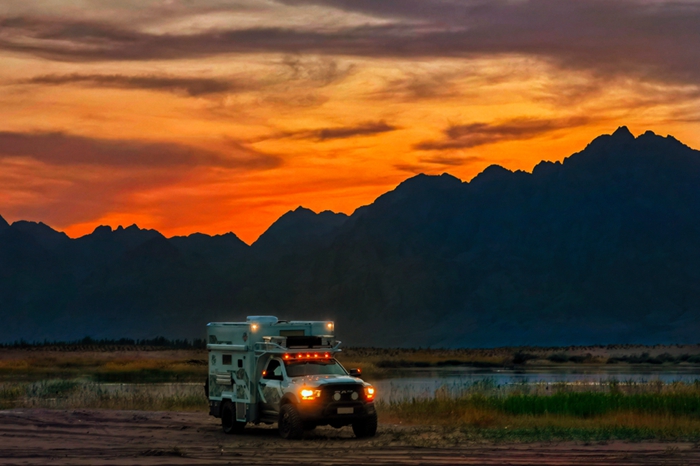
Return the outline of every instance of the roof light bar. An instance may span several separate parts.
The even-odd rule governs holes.
[[[301,360],[322,359],[329,359],[332,357],[330,352],[325,352],[323,353],[315,352],[313,353],[287,353],[283,355],[283,360]]]

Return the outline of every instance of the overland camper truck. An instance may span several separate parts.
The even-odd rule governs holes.
[[[282,321],[273,316],[248,316],[246,322],[208,323],[208,347],[209,371],[205,387],[209,401],[210,415],[221,418],[222,428],[227,434],[240,433],[247,423],[278,423],[280,435],[287,439],[299,439],[305,431],[320,425],[330,425],[337,428],[350,424],[357,438],[374,436],[377,428],[377,416],[374,405],[375,389],[359,377],[359,369],[346,370],[333,356],[340,351],[340,343],[334,339],[334,323],[327,321]]]

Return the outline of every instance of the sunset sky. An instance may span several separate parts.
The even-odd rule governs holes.
[[[131,225],[156,229],[168,236],[200,232],[218,234],[231,231],[250,244],[280,215],[301,205],[317,211],[330,210],[350,213],[414,174],[447,172],[468,181],[490,164],[529,171],[541,160],[560,160],[583,148],[594,137],[626,124],[635,135],[650,129],[661,135],[671,134],[692,147],[700,149],[700,1],[617,0],[163,0],[1,0],[0,5],[0,214],[10,222],[22,219],[44,222],[75,237],[90,233],[97,225]]]

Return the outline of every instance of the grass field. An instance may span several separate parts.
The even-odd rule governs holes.
[[[208,409],[208,402],[204,395],[203,384],[110,384],[72,380],[54,379],[34,382],[10,382],[0,383],[0,409],[27,408],[78,409],[76,408],[157,411],[204,411]]]
[[[0,380],[34,381],[58,378],[63,379],[83,378],[98,382],[128,382],[137,383],[160,382],[196,382],[205,380],[207,371],[206,350],[168,350],[131,347],[110,350],[104,348],[64,349],[0,349]]]
[[[551,393],[544,393],[540,387],[534,387],[535,393],[527,393],[529,386],[513,387],[506,391],[501,388],[475,385],[454,398],[437,395],[432,399],[417,399],[379,405],[383,421],[407,424],[423,424],[447,426],[457,426],[470,437],[497,440],[536,441],[553,440],[642,440],[647,439],[700,441],[700,384],[622,383],[601,384],[594,388],[563,384],[551,387]]]
[[[683,345],[646,347],[626,345],[553,348],[437,349],[345,348],[337,357],[346,368],[360,367],[365,377],[372,379],[396,375],[397,370],[408,368],[461,366],[486,367],[558,366],[575,365],[601,366],[641,364],[670,367],[700,365],[700,345]],[[171,349],[159,347],[127,346],[64,345],[20,348],[0,348],[0,380],[15,380],[34,381],[55,378],[88,378],[93,381],[114,382],[197,382],[205,378],[207,370],[207,351],[202,349]]]
[[[451,429],[458,429],[462,438],[491,441],[608,440],[679,440],[700,442],[700,383],[659,383],[611,382],[593,386],[570,384],[524,384],[505,387],[484,381],[463,386],[460,390],[437,390],[432,398],[378,403],[380,422]],[[105,351],[93,348],[50,350],[0,348],[0,409],[27,408],[147,410],[206,411],[208,407],[202,385],[207,370],[205,350],[151,350],[135,347]],[[361,367],[370,380],[391,374],[405,367],[435,367],[466,364],[486,366],[491,365],[577,364],[602,365],[615,358],[613,364],[660,364],[671,368],[694,363],[689,355],[697,354],[698,347],[691,347],[530,349],[461,350],[347,349],[338,357],[346,367]]]
[[[600,441],[620,439],[638,441],[651,439],[700,442],[700,384],[671,384],[610,384],[593,391],[575,391],[562,384],[553,394],[524,393],[517,389],[511,391],[474,385],[456,397],[446,397],[437,392],[435,398],[378,404],[380,422],[416,426],[435,426],[458,430],[465,439],[526,442],[564,440]],[[142,410],[149,411],[207,411],[207,402],[200,384],[108,384],[70,380],[50,380],[35,382],[6,382],[0,384],[0,409],[25,408]]]

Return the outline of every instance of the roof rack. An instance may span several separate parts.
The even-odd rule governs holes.
[[[255,343],[255,350],[256,356],[260,356],[264,354],[280,354],[300,352],[307,352],[310,350],[323,350],[324,352],[335,353],[343,351],[339,347],[341,343],[340,341],[333,341],[333,344],[321,345],[300,347],[288,346],[278,340],[288,338],[290,337],[264,337],[265,341]]]

